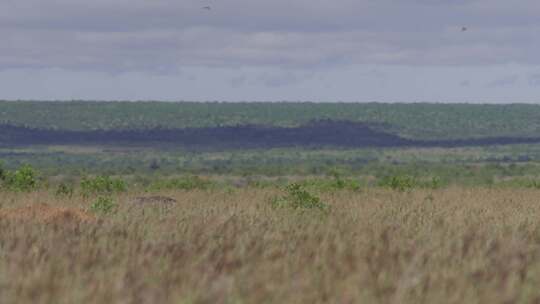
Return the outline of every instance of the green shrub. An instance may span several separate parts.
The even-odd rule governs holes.
[[[297,210],[308,210],[312,209],[321,211],[326,212],[329,210],[329,206],[321,201],[320,198],[310,193],[306,190],[300,184],[296,183],[292,183],[286,187],[286,194],[280,197],[276,197],[271,200],[271,204],[273,208],[289,208]]]
[[[108,214],[112,212],[116,209],[117,205],[112,198],[108,197],[97,197],[99,198],[90,205],[90,210],[97,213]]]
[[[2,178],[2,182],[3,186],[12,191],[23,192],[33,191],[38,188],[39,184],[39,175],[37,171],[29,165],[23,165],[18,169],[14,171],[1,170]]]
[[[67,197],[71,198],[73,195],[74,190],[72,185],[64,183],[60,183],[62,184],[59,184],[55,192],[55,195],[58,197]]]
[[[419,185],[417,181],[414,177],[407,175],[396,175],[392,176],[385,177],[379,182],[379,186],[392,188],[390,189],[403,192],[408,191]]]
[[[93,178],[86,177],[82,179],[81,184],[81,191],[83,196],[87,197],[94,194],[103,195],[109,195],[114,193],[125,192],[127,188],[126,184],[123,180],[119,179],[114,179],[108,176],[97,176]]]
[[[438,189],[442,187],[443,187],[443,182],[441,178],[439,177],[432,177],[429,183],[428,184],[428,188],[434,189]]]
[[[331,190],[349,190],[356,191],[360,189],[360,184],[357,180],[347,179],[343,178],[339,170],[331,170],[330,175],[333,179],[331,184],[329,185]]]
[[[0,161],[0,183],[1,183],[5,180],[7,172],[4,167],[3,164],[4,163]]]
[[[186,177],[172,179],[156,181],[150,185],[147,189],[147,191],[175,190],[187,190],[187,191],[196,189],[201,190],[205,190],[210,188],[213,184],[212,182],[201,178],[197,176],[190,176]]]
[[[525,183],[525,187],[530,188],[536,189],[540,189],[540,181],[535,180],[531,180]]]

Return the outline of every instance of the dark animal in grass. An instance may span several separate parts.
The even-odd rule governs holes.
[[[157,206],[169,207],[174,205],[174,204],[178,202],[174,199],[169,197],[163,196],[148,196],[144,197],[136,197],[129,202],[133,205],[137,205],[142,207],[147,206],[154,206],[159,207]]]

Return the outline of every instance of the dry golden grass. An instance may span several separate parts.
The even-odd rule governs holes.
[[[203,191],[162,193],[179,201],[173,208],[128,209],[127,203],[134,195],[119,196],[120,208],[116,214],[104,216],[95,224],[65,225],[61,223],[19,222],[0,220],[0,303],[540,303],[540,191],[454,188],[434,191],[420,190],[404,193],[373,189],[357,193],[343,192],[322,195],[323,200],[333,206],[328,216],[310,212],[300,213],[288,210],[273,210],[268,205],[269,198],[277,193],[273,190]],[[59,207],[84,208],[90,204],[81,200],[58,200],[46,193],[4,194],[0,198],[1,210],[41,203]]]
[[[82,210],[74,208],[69,208],[53,207],[47,204],[39,203],[19,208],[13,208],[2,210],[0,210],[0,220],[13,221],[17,222],[28,221],[35,223],[52,224],[63,224],[92,223],[96,223],[96,217]]]

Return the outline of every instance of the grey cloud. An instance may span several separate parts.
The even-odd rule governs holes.
[[[229,80],[231,87],[236,88],[240,87],[246,84],[247,80],[247,79],[246,75],[239,75],[241,76],[237,76],[233,77]]]
[[[230,83],[231,87],[236,88],[250,86],[263,86],[269,88],[278,88],[288,86],[293,86],[301,83],[302,82],[313,78],[316,74],[303,71],[297,71],[273,69],[269,69],[263,72],[257,71],[258,72],[250,71],[240,72],[240,74],[230,78],[228,82]]]
[[[167,73],[186,66],[238,67],[243,66],[311,67],[319,67],[358,64],[435,65],[479,65],[508,63],[539,64],[540,41],[536,38],[540,25],[536,12],[540,9],[540,1],[524,0],[518,5],[503,0],[347,0],[335,1],[313,0],[277,0],[271,1],[229,0],[212,3],[213,11],[201,10],[201,1],[195,0],[17,0],[0,3],[0,69],[13,68],[59,68],[106,71],[110,72],[137,71]],[[471,29],[463,34],[459,29],[465,24]]]
[[[509,75],[499,78],[498,78],[486,84],[486,87],[491,88],[495,88],[512,86],[516,84],[520,76],[516,75]]]
[[[297,84],[302,80],[296,73],[286,72],[287,73],[267,74],[262,74],[257,80],[266,86],[275,88],[280,87]]]
[[[464,80],[462,81],[458,84],[462,87],[469,87],[471,84],[472,83],[468,80]]]
[[[538,74],[533,74],[529,76],[529,85],[534,86],[540,86],[540,73],[536,73]]]

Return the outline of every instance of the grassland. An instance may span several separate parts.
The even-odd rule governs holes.
[[[342,175],[360,180],[364,183],[394,175],[410,175],[420,178],[438,177],[446,184],[452,184],[462,186],[498,186],[502,184],[510,184],[514,181],[540,179],[540,145],[511,145],[503,146],[455,148],[451,149],[433,148],[394,148],[338,149],[334,148],[320,149],[308,149],[298,148],[210,151],[194,151],[172,147],[163,147],[67,146],[36,146],[12,148],[0,148],[0,159],[8,169],[15,169],[24,164],[29,164],[38,169],[46,176],[69,176],[78,177],[95,174],[137,176],[152,180],[179,175],[199,175],[220,178],[247,178],[268,177],[277,178],[290,176],[311,177],[326,177],[336,170]]]
[[[540,223],[539,191],[528,189],[500,189],[451,187],[438,190],[415,190],[402,192],[379,188],[368,188],[358,191],[323,192],[317,195],[331,208],[324,215],[316,210],[273,209],[269,203],[271,198],[282,193],[280,189],[260,189],[248,187],[230,191],[225,189],[160,192],[179,201],[173,208],[130,208],[129,199],[142,193],[133,191],[113,196],[119,205],[115,213],[98,215],[100,222],[85,224],[63,223],[41,224],[31,221],[11,221],[0,218],[0,303],[537,303],[540,299]],[[40,190],[30,193],[1,192],[0,210],[42,203],[57,206],[88,209],[93,197],[58,198],[49,191]]]

